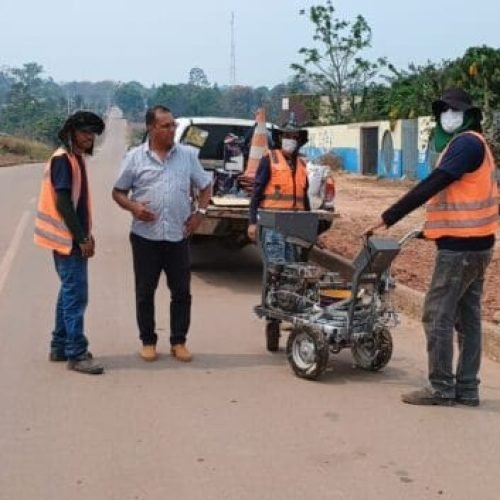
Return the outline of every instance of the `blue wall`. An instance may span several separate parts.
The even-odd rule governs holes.
[[[355,148],[336,148],[330,149],[314,147],[301,147],[301,152],[307,155],[309,158],[314,159],[325,154],[332,153],[340,157],[342,160],[344,170],[351,172],[359,173],[359,164],[360,166],[358,150]]]
[[[355,173],[360,173],[360,166],[359,151],[355,148],[333,148],[336,155],[342,158],[344,170]]]
[[[417,166],[417,178],[418,180],[422,180],[424,178],[428,176],[431,171],[431,166],[429,162],[428,153],[427,155],[425,151],[424,153],[419,153],[419,158]]]
[[[390,171],[387,172],[384,165],[381,151],[379,151],[379,159],[378,163],[377,174],[379,177],[386,178],[396,179],[401,177],[403,172],[402,163],[402,151],[394,149],[394,152]]]
[[[360,158],[358,149],[354,148],[336,148],[330,149],[314,147],[303,147],[300,151],[312,159],[317,158],[325,154],[332,153],[338,156],[342,159],[344,170],[353,173],[360,173]],[[394,150],[394,155],[390,173],[384,167],[380,150],[379,155],[377,169],[377,175],[380,177],[394,179],[403,178],[404,172],[402,161],[402,150]],[[417,180],[421,180],[427,176],[431,169],[427,158],[425,154],[420,154],[417,166]]]

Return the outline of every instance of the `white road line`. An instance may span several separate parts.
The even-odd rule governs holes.
[[[17,226],[14,234],[5,254],[0,263],[0,295],[2,292],[9,273],[20,245],[23,234],[31,215],[31,211],[26,210],[23,214]]]

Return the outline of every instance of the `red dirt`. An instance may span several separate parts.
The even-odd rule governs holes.
[[[377,222],[382,212],[412,187],[412,182],[380,180],[342,173],[336,173],[336,210],[339,215],[335,220],[333,227],[322,238],[325,246],[335,252],[351,258],[358,252],[361,245],[361,235],[364,230]],[[394,265],[393,270],[396,280],[418,291],[426,291],[430,281],[435,255],[435,247],[432,242],[421,240],[413,240],[403,248]],[[500,302],[500,244],[498,238],[494,258],[488,269],[483,300],[483,317],[487,320],[499,320]],[[420,208],[399,222],[388,230],[380,230],[378,234],[399,238],[412,229],[422,225],[425,209]]]

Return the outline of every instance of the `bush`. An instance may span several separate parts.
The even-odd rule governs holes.
[[[327,153],[317,158],[316,163],[323,165],[327,165],[331,170],[335,172],[343,170],[343,165],[342,158],[332,153]]]
[[[51,149],[45,144],[36,141],[10,136],[0,136],[0,154],[7,154],[19,156],[31,160],[45,160],[51,155]]]

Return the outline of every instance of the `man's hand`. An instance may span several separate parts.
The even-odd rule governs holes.
[[[149,209],[148,206],[150,202],[146,201],[143,202],[135,201],[131,210],[133,216],[138,220],[144,222],[153,222],[156,218],[156,214]]]
[[[203,219],[203,215],[200,213],[196,212],[192,214],[191,214],[189,218],[187,220],[184,227],[184,236],[187,238],[191,236],[194,233],[201,223]]]
[[[247,234],[250,240],[254,242],[256,241],[257,225],[255,224],[249,224],[247,231]]]
[[[95,241],[93,237],[89,236],[81,243],[79,243],[79,247],[82,253],[82,256],[86,258],[90,258],[94,256],[95,252]]]
[[[383,227],[386,227],[385,223],[382,218],[380,221],[375,225],[369,227],[363,231],[362,236],[367,237],[371,236],[375,231]]]

